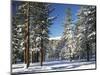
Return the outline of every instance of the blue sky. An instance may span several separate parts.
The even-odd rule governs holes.
[[[74,21],[75,19],[76,21],[77,17],[76,15],[79,9],[79,6],[78,5],[70,4],[61,4],[55,3],[51,3],[53,9],[54,7],[55,9],[51,14],[51,16],[57,16],[57,20],[56,18],[53,22],[53,26],[52,24],[50,28],[49,27],[51,35],[50,33],[49,36],[52,37],[58,37],[62,35],[64,28],[63,27],[63,23],[65,19],[66,15],[66,10],[67,8],[71,8],[72,12],[72,17]],[[13,3],[12,7],[13,5],[12,11],[13,9],[13,13],[11,14],[15,14],[16,10],[16,4],[20,3],[19,2],[18,0],[17,2],[13,2]]]
[[[75,19],[76,21],[77,17],[76,15],[79,9],[79,6],[78,5],[66,4],[52,4],[52,7],[56,9],[52,12],[51,16],[52,15],[56,16],[57,14],[57,18],[54,22],[53,20],[53,24],[50,28],[50,33],[52,33],[48,35],[51,37],[58,37],[62,35],[63,31],[64,30],[63,25],[66,15],[66,10],[67,8],[71,8],[72,12],[72,17],[74,21]]]

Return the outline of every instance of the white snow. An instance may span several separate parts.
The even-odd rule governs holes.
[[[55,71],[59,71],[70,70],[74,70],[87,69],[95,69],[96,68],[95,65],[95,61],[85,62],[74,61],[70,62],[71,61],[61,60],[63,61],[58,61],[44,62],[42,67],[41,68],[40,63],[31,63],[29,68],[27,70],[24,66],[26,65],[22,64],[13,64],[12,67],[12,73],[29,73],[42,72]]]
[[[55,18],[56,17],[49,17],[48,20],[51,20]]]
[[[93,32],[89,35],[88,34],[88,38],[96,34],[97,33]]]
[[[50,37],[49,40],[60,40],[61,38],[61,36],[56,36],[58,37]]]

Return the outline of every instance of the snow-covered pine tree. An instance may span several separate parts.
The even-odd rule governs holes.
[[[92,59],[93,55],[95,58],[96,48],[96,7],[94,6],[87,6],[86,8],[86,12],[88,12],[84,14],[86,14],[86,24],[85,22],[86,28],[86,32],[87,46],[86,45],[87,48],[87,61],[89,61],[91,57]]]
[[[12,53],[12,54],[15,54],[16,57],[16,61],[19,61],[19,60],[23,62],[23,51],[25,47],[24,47],[24,37],[23,37],[24,36],[24,33],[23,32],[25,32],[23,30],[24,28],[23,22],[24,20],[21,19],[23,17],[18,15],[18,13],[16,13],[15,14],[13,13],[13,17],[12,17],[12,52],[15,52],[15,53]],[[17,7],[18,4],[16,6],[16,11],[19,8]],[[18,52],[16,53],[16,52]],[[12,60],[13,61],[13,60]]]
[[[18,49],[17,45],[18,47],[17,40],[17,36],[16,32],[17,34],[16,27],[16,23],[15,19],[17,18],[13,17],[12,20],[12,25],[13,23],[12,28],[12,33],[13,31],[12,36],[12,63],[15,64],[16,64],[18,57],[18,50],[16,49]]]
[[[51,16],[50,17],[50,13],[54,10],[52,9],[51,8],[50,4],[45,3],[25,2],[20,2],[17,7],[18,7],[16,15],[16,20],[18,20],[18,22],[16,24],[17,28],[19,27],[20,30],[21,26],[24,27],[22,28],[23,32],[20,33],[16,33],[18,32],[15,33],[21,35],[21,33],[23,34],[23,38],[22,36],[23,42],[23,47],[22,47],[24,50],[24,58],[26,65],[27,63],[27,69],[29,66],[29,61],[30,61],[29,57],[30,55],[29,50],[32,49],[32,50],[37,48],[37,46],[40,54],[40,59],[41,65],[42,66],[43,61],[45,58],[45,53],[48,42],[48,39],[49,35],[48,37],[49,32],[49,28],[52,23],[52,21],[56,18]],[[39,58],[35,58],[38,59],[39,59]],[[18,26],[19,24],[20,26]],[[19,37],[18,35],[17,37]]]
[[[77,23],[76,24],[76,47],[77,57],[80,59],[84,57],[85,57],[84,54],[84,49],[86,48],[85,45],[85,32],[84,34],[85,29],[85,25],[84,22],[85,24],[85,19],[83,13],[83,8],[82,6],[80,10],[79,10]]]
[[[71,8],[68,8],[66,14],[66,18],[64,28],[64,33],[62,37],[63,41],[65,41],[64,47],[62,49],[63,56],[64,58],[69,60],[69,58],[71,62],[74,54],[75,48],[74,34],[73,30],[73,26],[74,26],[72,22],[72,15]]]
[[[76,26],[77,34],[76,38],[77,42],[76,49],[78,52],[79,57],[82,59],[83,57],[88,59],[86,60],[89,61],[90,59],[90,55],[92,55],[92,51],[91,51],[94,46],[94,53],[95,51],[95,45],[96,41],[95,40],[96,26],[96,10],[95,6],[81,6],[81,7],[78,13],[78,20]],[[91,35],[91,39],[90,37]]]
[[[41,60],[41,65],[42,67],[42,63],[45,59],[46,52],[48,45],[48,43],[49,39],[48,41],[49,35],[48,37],[49,32],[49,28],[52,23],[52,21],[56,18],[51,16],[50,17],[50,13],[54,10],[51,8],[51,5],[46,3],[34,3],[32,8],[30,8],[36,10],[34,11],[33,12],[33,17],[34,15],[32,23],[33,27],[33,30],[32,30],[34,33],[35,38],[34,36],[34,41],[36,44],[35,45],[35,49],[37,46],[40,50],[40,60],[41,58],[40,62]]]
[[[16,24],[15,22],[16,28],[13,28],[17,31],[15,32],[17,41],[13,41],[15,42],[19,45],[16,46],[18,51],[20,50],[22,53],[21,55],[23,55],[22,60],[24,56],[24,61],[26,65],[27,63],[26,68],[30,67],[29,66],[29,24],[30,26],[29,17],[29,2],[27,2],[21,1],[23,2],[19,1],[21,2],[13,1],[16,2],[17,6],[15,7],[17,8],[15,12],[15,16],[16,20],[15,18]],[[14,33],[13,31],[12,33]],[[18,57],[20,57],[19,55]]]

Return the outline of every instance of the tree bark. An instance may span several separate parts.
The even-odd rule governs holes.
[[[87,42],[87,61],[90,61],[90,57],[88,56],[90,56],[89,51],[89,46]]]
[[[27,10],[26,14],[27,16],[25,26],[26,24],[25,29],[25,46],[24,55],[24,59],[26,66],[26,68],[28,68],[30,63],[28,62],[30,61],[29,58],[29,23],[30,25],[29,20],[29,1],[27,4]]]
[[[40,63],[41,61],[41,66],[43,66],[43,49],[42,47],[40,53],[41,51],[41,60]]]

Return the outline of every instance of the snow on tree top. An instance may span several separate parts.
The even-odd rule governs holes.
[[[88,34],[88,38],[96,34],[97,33],[93,32],[89,35]]]
[[[52,37],[48,39],[50,40],[60,40],[61,38],[61,36],[57,36],[59,37]]]

